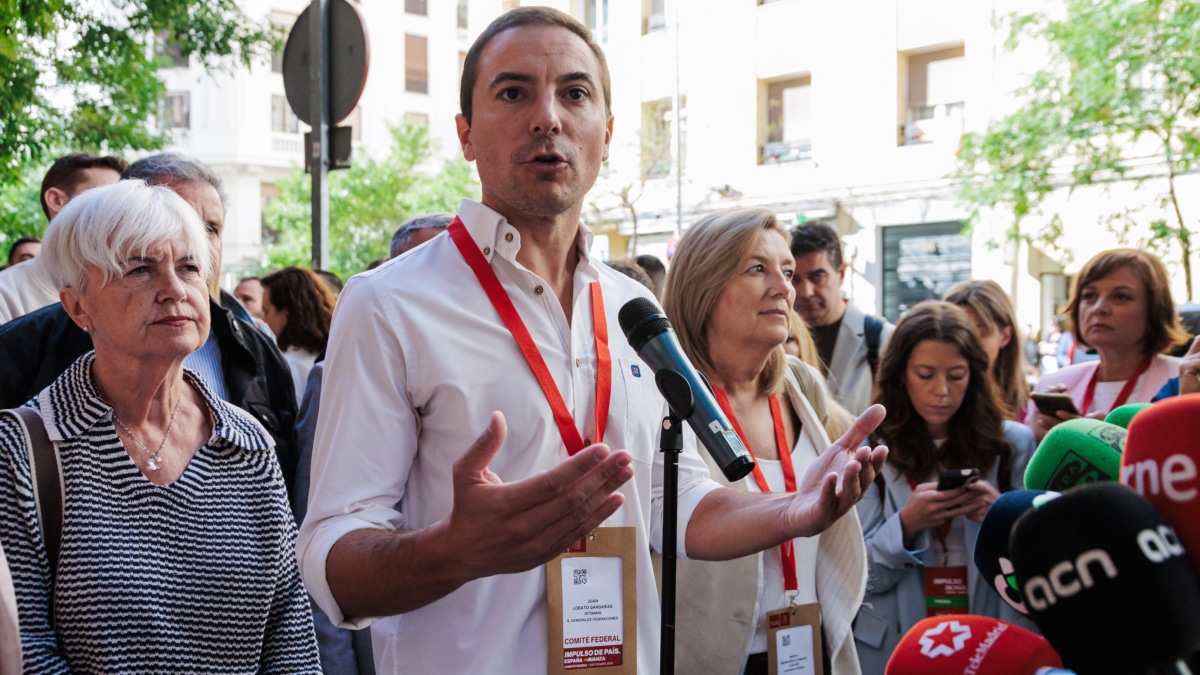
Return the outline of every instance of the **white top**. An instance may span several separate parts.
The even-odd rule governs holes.
[[[486,427],[493,410],[503,411],[508,423],[508,438],[489,468],[503,480],[514,481],[553,467],[568,457],[547,401],[513,339],[447,233],[400,258],[351,279],[341,295],[333,322],[322,388],[322,407],[314,444],[309,508],[297,545],[306,587],[335,624],[346,627],[371,626],[378,673],[545,673],[547,668],[547,631],[544,569],[477,579],[434,603],[400,616],[378,619],[345,617],[330,592],[325,573],[327,552],[344,534],[359,528],[422,528],[449,515],[452,504],[452,466]],[[582,257],[575,272],[573,316],[570,324],[547,283],[515,261],[522,235],[490,208],[465,199],[458,213],[522,316],[584,438],[594,437],[595,355],[589,282],[601,280],[613,367],[610,412],[604,441],[633,455],[634,478],[620,488],[626,502],[604,525],[636,527],[638,672],[658,672],[660,612],[649,547],[660,548],[662,473],[658,431],[666,409],[650,371],[623,338],[616,315],[627,300],[649,294],[640,284],[586,257],[592,235],[581,225],[577,242]],[[716,486],[693,445],[680,458],[679,551],[683,555],[686,526],[698,502]]]
[[[38,257],[0,271],[0,324],[7,322],[46,306],[60,302],[59,292],[42,266]]]
[[[766,613],[789,606],[789,600],[784,587],[780,547],[774,546],[762,552],[762,579],[760,584],[754,631],[748,653],[759,653],[768,651]],[[797,581],[796,604],[805,604],[817,602],[816,576],[815,572],[820,535],[793,540]],[[792,451],[793,466],[799,483],[809,465],[817,459],[817,453],[808,434],[800,433],[796,446]],[[786,491],[781,461],[755,458],[772,493]],[[759,492],[757,482],[752,479],[747,482],[752,491]]]
[[[294,385],[297,404],[302,400],[307,384],[308,376],[314,365],[318,354],[298,347],[293,347],[281,352],[290,370]]]

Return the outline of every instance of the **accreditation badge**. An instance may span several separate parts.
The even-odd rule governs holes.
[[[770,675],[823,675],[822,643],[820,625],[820,611],[819,602],[801,605],[795,605],[767,613],[768,671]]]
[[[927,617],[969,613],[969,590],[967,566],[951,566],[949,567],[926,567],[924,573],[924,582],[926,599]]]
[[[546,565],[548,609],[548,671],[551,675],[571,671],[598,669],[598,674],[637,675],[636,543],[635,527],[603,527],[596,529],[572,545],[566,552]]]

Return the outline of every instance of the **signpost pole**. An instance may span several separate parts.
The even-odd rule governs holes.
[[[312,0],[310,7],[313,19],[310,23],[311,41],[309,106],[312,132],[309,136],[309,146],[306,150],[312,178],[312,269],[325,269],[329,259],[329,194],[328,179],[329,156],[328,137],[329,115],[328,69],[329,55],[329,10],[330,0]]]

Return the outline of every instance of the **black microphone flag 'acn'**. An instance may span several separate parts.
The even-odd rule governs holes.
[[[1018,520],[1011,539],[1011,552],[1020,588],[1031,617],[1062,658],[1064,665],[1082,675],[1117,673],[1139,673],[1149,669],[1166,668],[1200,649],[1200,582],[1173,530],[1145,499],[1126,486],[1115,483],[1100,483],[1076,488],[1029,511]]]
[[[636,298],[626,303],[618,312],[618,321],[631,346],[655,373],[655,381],[674,414],[687,421],[728,480],[734,482],[748,475],[754,469],[754,461],[716,401],[708,383],[692,365],[680,345],[668,321],[655,303],[645,298]]]

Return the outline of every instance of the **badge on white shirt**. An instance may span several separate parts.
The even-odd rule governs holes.
[[[598,674],[637,675],[636,635],[636,536],[634,527],[604,527],[597,529],[574,544],[566,552],[547,564],[546,572],[548,607],[548,671],[551,675],[580,670],[600,669]]]
[[[823,675],[823,666],[819,603],[803,604],[767,612],[768,628],[768,675]]]

